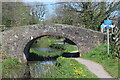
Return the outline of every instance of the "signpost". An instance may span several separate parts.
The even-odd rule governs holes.
[[[104,25],[106,25],[107,33],[107,51],[109,55],[109,31],[110,27],[112,24],[112,20],[104,20]]]
[[[106,26],[107,30],[107,49],[109,55],[109,25]]]

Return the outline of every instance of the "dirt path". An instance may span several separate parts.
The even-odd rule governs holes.
[[[97,76],[99,77],[97,78],[112,78],[112,76],[111,76],[106,72],[102,66],[102,65],[99,64],[95,62],[88,60],[80,58],[73,58],[80,63],[85,65],[88,69],[90,71],[96,75]]]

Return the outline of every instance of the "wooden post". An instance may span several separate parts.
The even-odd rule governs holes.
[[[109,29],[107,29],[107,49],[109,55]]]

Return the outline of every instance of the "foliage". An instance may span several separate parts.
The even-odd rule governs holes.
[[[35,41],[34,42],[31,47],[34,48],[47,48],[51,45],[55,43],[57,41],[63,41],[64,39],[64,38],[57,36],[43,36],[45,37],[40,37],[42,38],[38,39]]]
[[[45,14],[45,9],[46,11],[45,7],[45,5],[44,7],[41,3],[37,4],[42,6],[33,5],[35,6],[28,5],[22,2],[5,2],[3,3],[2,4],[2,24],[6,26],[7,28],[19,26],[28,25],[36,24],[41,23],[41,18],[43,18]]]
[[[9,67],[7,66],[11,67],[9,66],[14,66],[19,63],[19,59],[15,58],[16,59],[7,60],[3,62],[3,67]]]
[[[57,60],[57,63],[51,67],[52,68],[45,73],[45,74],[39,76],[42,78],[97,78],[93,73],[89,72],[89,71],[84,65],[80,64],[76,61],[73,59],[61,57],[60,56]]]
[[[114,18],[114,16],[113,12],[115,11],[119,11],[119,2],[71,2],[67,3],[59,3],[59,7],[57,7],[56,11],[56,15],[58,15],[53,18],[52,19],[53,23],[66,24],[79,26],[84,27],[89,29],[98,30],[100,26],[103,22],[106,19],[111,17]]]
[[[5,55],[7,54],[2,53],[3,65],[4,68],[13,67],[18,64],[22,62],[21,61],[19,58],[14,58],[10,56]]]
[[[51,43],[50,48],[55,50],[51,51],[44,51],[36,50],[35,48],[31,48],[30,51],[30,53],[34,53],[40,56],[47,57],[61,56],[63,53],[67,53],[78,50],[78,48],[74,46],[70,46],[59,44],[52,44]]]
[[[65,45],[65,51],[64,52],[68,53],[73,51],[77,51],[79,49],[75,46],[69,46]]]
[[[119,39],[120,35],[120,29],[118,24],[115,28],[114,26],[113,32],[110,32],[112,40],[111,43],[111,47],[113,47],[113,48],[112,52],[113,50],[116,54],[116,56],[120,57],[120,45],[119,47],[120,43],[120,37]]]
[[[40,56],[49,57],[57,56],[61,56],[64,52],[70,52],[78,50],[79,49],[75,46],[66,45],[60,44],[55,43],[55,41],[62,41],[65,39],[61,37],[61,38],[56,37],[58,36],[45,36],[35,41],[32,45],[30,51],[30,53],[34,53]],[[51,51],[40,51],[39,49],[39,51],[36,49],[34,48],[50,48],[55,50]]]
[[[64,50],[66,49],[65,46],[66,45],[56,44],[52,44],[48,47],[54,48],[52,49]]]
[[[78,48],[74,45],[69,45],[57,44],[53,44],[49,46],[52,48],[57,49],[64,50],[64,52],[70,52],[78,50]]]
[[[37,20],[44,20],[45,15],[46,11],[47,13],[45,5],[41,3],[35,3],[35,4],[31,9],[32,14],[35,18],[36,15],[39,19]]]
[[[91,51],[89,53],[85,54],[82,56],[80,57],[92,60],[97,62],[101,64],[102,64],[106,71],[108,71],[110,75],[117,78],[118,76],[118,61],[119,59],[118,58],[111,54],[107,54],[107,46],[104,44],[101,45],[95,48]]]
[[[42,23],[39,21],[43,21],[45,16],[46,10],[45,4],[44,6],[42,3],[34,3],[35,5],[31,7],[30,11],[31,15],[30,24],[33,24]]]
[[[46,37],[43,37],[35,41],[34,42],[31,47],[32,48],[45,48],[49,47],[49,44],[48,43],[52,41],[48,41],[50,40]]]
[[[48,52],[43,51],[39,51],[34,49],[30,49],[30,53],[34,53],[40,56],[45,57],[50,57],[61,56],[63,53],[63,51],[53,50],[55,51],[46,51]]]
[[[19,58],[14,58],[5,54],[6,53],[2,53],[2,61],[3,59],[2,66],[2,77],[5,78],[10,78],[23,77],[25,65]]]
[[[24,25],[28,25],[29,24],[30,14],[29,16],[30,11],[30,7],[26,7],[23,3],[15,3],[9,2],[5,2],[3,3],[2,4],[2,24],[6,26],[7,27],[20,26]]]

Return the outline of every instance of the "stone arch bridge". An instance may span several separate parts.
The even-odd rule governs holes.
[[[45,25],[35,24],[37,25],[32,25],[17,27],[15,27],[9,30],[2,32],[1,31],[2,35],[2,44],[1,42],[2,51],[6,53],[11,56],[16,57],[22,58],[25,59],[27,58],[29,51],[31,45],[36,39],[46,35],[54,35],[64,37],[69,39],[74,42],[77,46],[79,50],[79,53],[82,54],[83,54],[89,51],[94,47],[105,41],[104,36],[105,38],[105,34],[95,31],[82,28],[69,25],[62,25],[58,24],[50,25]]]

